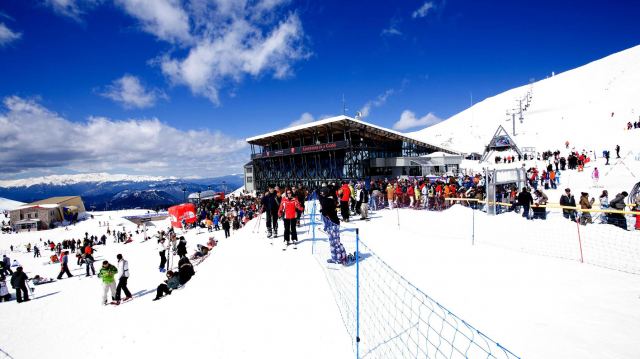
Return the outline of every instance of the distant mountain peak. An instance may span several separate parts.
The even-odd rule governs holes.
[[[125,181],[132,182],[148,182],[168,180],[176,180],[178,177],[147,176],[141,175],[112,174],[101,172],[99,173],[92,173],[61,175],[53,175],[13,180],[0,180],[0,187],[10,188],[11,187],[27,187],[35,185],[61,185],[59,186],[81,183],[85,183],[89,182],[94,183],[117,182]]]

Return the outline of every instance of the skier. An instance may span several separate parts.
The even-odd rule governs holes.
[[[337,194],[340,200],[340,206],[341,214],[343,221],[348,222],[350,213],[349,212],[349,201],[351,197],[351,191],[347,183],[343,180],[342,185]]]
[[[615,149],[618,160],[620,157],[620,146],[618,145],[616,145]]]
[[[278,212],[278,217],[282,217],[284,221],[284,240],[288,246],[290,243],[290,238],[297,245],[297,233],[296,228],[297,214],[296,210],[303,210],[303,208],[298,201],[298,199],[294,197],[291,189],[287,189],[286,192],[285,198],[283,198],[280,204]]]
[[[69,279],[70,278],[74,276],[70,273],[68,266],[68,259],[69,251],[65,251],[61,253],[61,258],[59,259],[61,264],[61,269],[59,274],[57,278],[58,280],[62,279],[62,275],[66,273]]]
[[[605,150],[603,153],[606,160],[606,161],[605,165],[609,165],[610,153],[608,150]]]
[[[278,213],[279,203],[277,195],[274,191],[273,185],[268,185],[268,191],[264,195],[261,201],[262,207],[262,211],[266,213],[266,223],[268,235],[270,239],[274,233],[276,238],[277,236],[278,222],[277,211]]]
[[[157,288],[157,294],[153,301],[159,300],[163,295],[168,294],[170,295],[173,289],[177,289],[180,285],[178,276],[175,275],[173,271],[170,270],[166,272],[167,280],[161,284]]]
[[[34,254],[34,258],[42,256],[40,254],[40,250],[38,246],[36,245],[35,244],[33,248]]]
[[[116,300],[114,296],[116,289],[115,279],[114,278],[118,271],[116,267],[112,265],[105,259],[98,274],[98,278],[102,280],[103,291],[103,295],[102,299],[103,305],[108,305],[107,296],[107,292],[111,291],[112,300]]]
[[[565,194],[562,195],[560,199],[560,205],[562,206],[571,207],[575,207],[576,205],[575,199],[573,195],[571,193],[569,188],[565,188]],[[566,218],[571,219],[569,220],[574,221],[576,220],[575,211],[574,209],[563,208],[563,216]]]
[[[94,258],[90,252],[85,250],[85,254],[84,252],[83,257],[85,263],[86,269],[86,277],[90,277],[90,269],[93,275],[97,274],[96,273],[94,265]],[[91,248],[88,245],[87,248]]]
[[[127,286],[127,283],[129,275],[128,261],[123,258],[122,254],[117,254],[118,265],[117,269],[119,274],[118,279],[118,283],[116,288],[116,292],[115,296],[116,304],[120,304],[121,291],[124,291],[125,295],[124,301],[127,301],[133,298]]]
[[[597,167],[595,167],[592,173],[592,178],[594,182],[594,186],[597,186],[599,181],[599,171]]]
[[[11,278],[11,284],[12,288],[16,289],[16,298],[18,303],[29,301],[29,293],[27,285],[28,276],[24,273],[23,269],[20,265],[13,274]]]
[[[159,271],[161,272],[165,272],[166,258],[166,252],[167,248],[165,246],[165,240],[162,236],[158,241],[157,248],[158,254],[159,252],[160,260]]]

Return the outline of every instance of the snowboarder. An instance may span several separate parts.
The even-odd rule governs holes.
[[[16,269],[11,278],[11,285],[16,291],[16,298],[18,303],[29,301],[29,292],[27,287],[27,283],[28,277],[24,272],[21,266]]]
[[[278,217],[282,217],[284,221],[284,240],[288,246],[290,243],[290,238],[297,245],[297,233],[296,228],[297,214],[296,210],[305,210],[298,201],[298,199],[294,197],[291,189],[287,189],[286,192],[285,198],[283,198],[280,204],[278,212]]]
[[[592,173],[592,178],[594,182],[594,185],[597,186],[599,181],[599,171],[597,167],[595,167]]]
[[[620,146],[618,145],[616,145],[615,149],[618,160],[620,157]]]
[[[112,265],[105,259],[98,274],[98,278],[102,280],[103,291],[103,295],[102,299],[103,305],[108,305],[107,296],[107,292],[111,291],[112,300],[115,300],[115,296],[116,286],[114,278],[118,271],[116,267]]]
[[[121,303],[120,302],[121,296],[121,291],[124,291],[125,295],[124,301],[132,299],[132,295],[127,287],[127,283],[129,275],[128,261],[123,258],[122,254],[117,254],[118,266],[118,272],[119,274],[118,279],[118,283],[116,289],[115,299],[117,304]]]
[[[68,266],[68,259],[69,251],[66,251],[62,252],[61,257],[59,260],[61,264],[61,269],[59,274],[57,278],[58,280],[62,279],[63,274],[67,274],[68,278],[74,277],[73,276],[70,272]]]

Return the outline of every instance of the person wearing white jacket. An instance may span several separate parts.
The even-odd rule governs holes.
[[[132,295],[127,287],[127,283],[129,275],[128,261],[123,258],[122,254],[117,255],[118,264],[117,262],[118,274],[117,272],[118,279],[118,283],[116,289],[115,299],[118,304],[121,298],[121,291],[124,291],[125,295],[124,301],[132,299]]]
[[[157,249],[158,252],[160,256],[160,263],[159,268],[160,272],[165,272],[166,258],[166,251],[167,247],[165,245],[165,240],[164,238],[160,238],[158,242]]]

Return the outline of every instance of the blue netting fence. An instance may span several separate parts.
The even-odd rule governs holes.
[[[607,212],[596,212],[589,214],[589,224],[580,225],[580,217],[587,213],[575,212],[577,222],[564,218],[561,208],[548,208],[541,211],[545,214],[530,221],[522,217],[523,210],[514,211],[508,206],[502,206],[499,215],[491,216],[483,212],[484,204],[479,204],[474,211],[466,200],[452,199],[453,205],[445,210],[457,217],[457,226],[448,229],[440,235],[453,239],[469,240],[481,245],[488,245],[538,255],[570,260],[633,274],[640,274],[640,230],[634,228],[635,215],[625,215],[624,229],[608,223]],[[424,215],[425,225],[436,225],[437,217]],[[402,221],[403,210],[399,210]]]
[[[457,316],[403,277],[372,251],[360,238],[356,229],[337,226],[318,213],[316,201],[312,201],[309,215],[311,227],[312,251],[319,264],[323,269],[333,294],[345,327],[351,339],[356,358],[517,358],[519,357]]]

